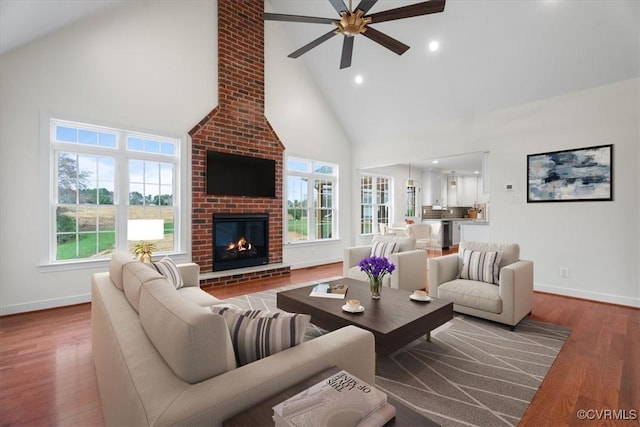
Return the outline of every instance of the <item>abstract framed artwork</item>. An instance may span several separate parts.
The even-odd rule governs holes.
[[[613,201],[613,144],[527,155],[527,203],[546,202],[598,201]]]

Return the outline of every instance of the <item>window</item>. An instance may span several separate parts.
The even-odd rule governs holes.
[[[390,179],[385,177],[370,175],[362,175],[360,187],[360,216],[361,220],[360,229],[360,234],[373,234],[378,228],[378,224],[382,224],[389,225],[390,211]]]
[[[50,123],[51,164],[53,173],[51,205],[52,224],[50,262],[105,258],[115,251],[131,251],[136,242],[127,242],[127,219],[164,219],[164,239],[157,242],[157,252],[173,252],[179,250],[178,239],[175,239],[175,226],[178,222],[178,188],[180,140],[141,134],[122,130],[64,121],[53,119]]]
[[[334,164],[290,157],[287,160],[287,187],[286,192],[287,196],[286,241],[291,242],[312,241],[332,239],[336,237],[337,223],[336,224],[337,212],[336,200],[338,167]]]
[[[414,217],[416,214],[416,188],[412,181],[411,183],[407,183],[405,191],[406,209],[405,216],[410,217]]]

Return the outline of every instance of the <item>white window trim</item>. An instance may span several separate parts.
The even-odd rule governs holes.
[[[285,245],[301,245],[318,244],[340,240],[339,231],[339,187],[340,183],[339,178],[339,165],[334,162],[294,155],[287,155],[284,160],[283,177],[284,175],[283,204],[283,233]],[[326,239],[320,239],[316,238],[307,240],[302,240],[290,241],[288,238],[288,226],[287,222],[288,214],[288,175],[307,177],[310,179],[308,183],[309,196],[313,189],[311,180],[319,179],[329,179],[334,181],[333,196],[333,206],[334,216],[332,224],[332,238]],[[289,172],[288,167],[288,163],[290,159],[299,160],[305,162],[330,164],[334,169],[334,174],[330,175],[307,172],[293,171]],[[314,229],[315,223],[309,225],[309,229]],[[309,211],[316,209],[314,207],[308,206]],[[314,217],[310,215],[309,218]]]
[[[188,262],[191,258],[191,192],[192,186],[190,178],[192,171],[191,139],[189,135],[180,136],[169,134],[158,136],[160,132],[147,131],[128,125],[114,125],[91,119],[71,117],[67,114],[54,114],[50,112],[40,112],[40,149],[39,162],[41,174],[39,206],[42,220],[39,225],[40,231],[39,249],[32,254],[39,259],[38,268],[45,272],[91,269],[108,265],[110,258],[92,259],[79,259],[59,261],[53,258],[55,240],[53,236],[56,225],[55,221],[54,202],[55,187],[54,182],[56,174],[52,167],[55,150],[51,143],[51,121],[56,120],[77,123],[81,125],[109,128],[115,130],[125,130],[129,134],[139,133],[146,136],[174,139],[178,142],[178,159],[176,163],[178,170],[174,175],[174,200],[180,200],[175,207],[176,221],[174,225],[174,252],[162,252],[161,257],[168,256],[178,262]],[[126,168],[120,167],[117,172],[119,181],[124,178],[127,183]],[[126,221],[120,221],[117,225],[117,233],[124,234],[126,229]],[[124,197],[121,187],[113,197]],[[125,247],[116,246],[115,251],[127,251]],[[128,197],[124,200],[126,209]],[[84,150],[92,146],[82,146]]]
[[[357,189],[358,187],[358,236],[371,236],[378,233],[378,228],[377,226],[378,222],[376,205],[377,206],[381,204],[374,200],[372,212],[373,217],[372,219],[372,233],[362,233],[361,228],[362,220],[360,207],[362,206],[361,198],[362,192],[362,177],[373,177],[373,186],[372,190],[374,199],[377,199],[376,184],[376,180],[379,178],[387,179],[389,183],[389,200],[388,204],[389,212],[389,221],[393,217],[394,205],[393,201],[394,197],[393,191],[394,187],[394,179],[392,176],[376,173],[360,172]]]

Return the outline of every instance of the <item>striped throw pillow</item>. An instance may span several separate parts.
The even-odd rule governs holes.
[[[180,272],[176,264],[170,258],[166,257],[156,262],[153,262],[153,265],[158,272],[172,283],[176,289],[178,289],[184,286],[184,283]]]
[[[301,343],[304,337],[306,329],[310,321],[311,315],[276,312],[272,313],[259,310],[238,310],[231,307],[211,306],[212,312],[222,315],[228,326],[238,365],[241,366],[268,356]]]
[[[379,241],[373,243],[370,256],[383,257],[387,258],[393,253],[397,251],[397,242],[385,242]]]
[[[463,266],[460,274],[460,278],[463,279],[473,280],[496,284],[499,284],[499,266],[502,255],[502,252],[487,252],[473,251],[465,248],[463,251]]]

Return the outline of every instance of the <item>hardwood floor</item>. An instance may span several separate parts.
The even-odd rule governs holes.
[[[632,418],[634,413],[640,416],[640,309],[603,304],[536,292],[532,318],[573,328],[571,334],[520,423],[521,426],[563,426],[638,425],[638,420],[612,421],[613,416]],[[99,395],[92,361],[90,337],[90,305],[79,305],[0,318],[0,426],[99,426],[103,425]],[[208,290],[213,295],[224,298],[276,287],[341,275],[343,267],[339,263],[293,271],[290,277],[274,279]],[[601,416],[600,420],[579,420],[578,410],[587,410],[589,417]],[[627,412],[595,413],[607,409]]]

